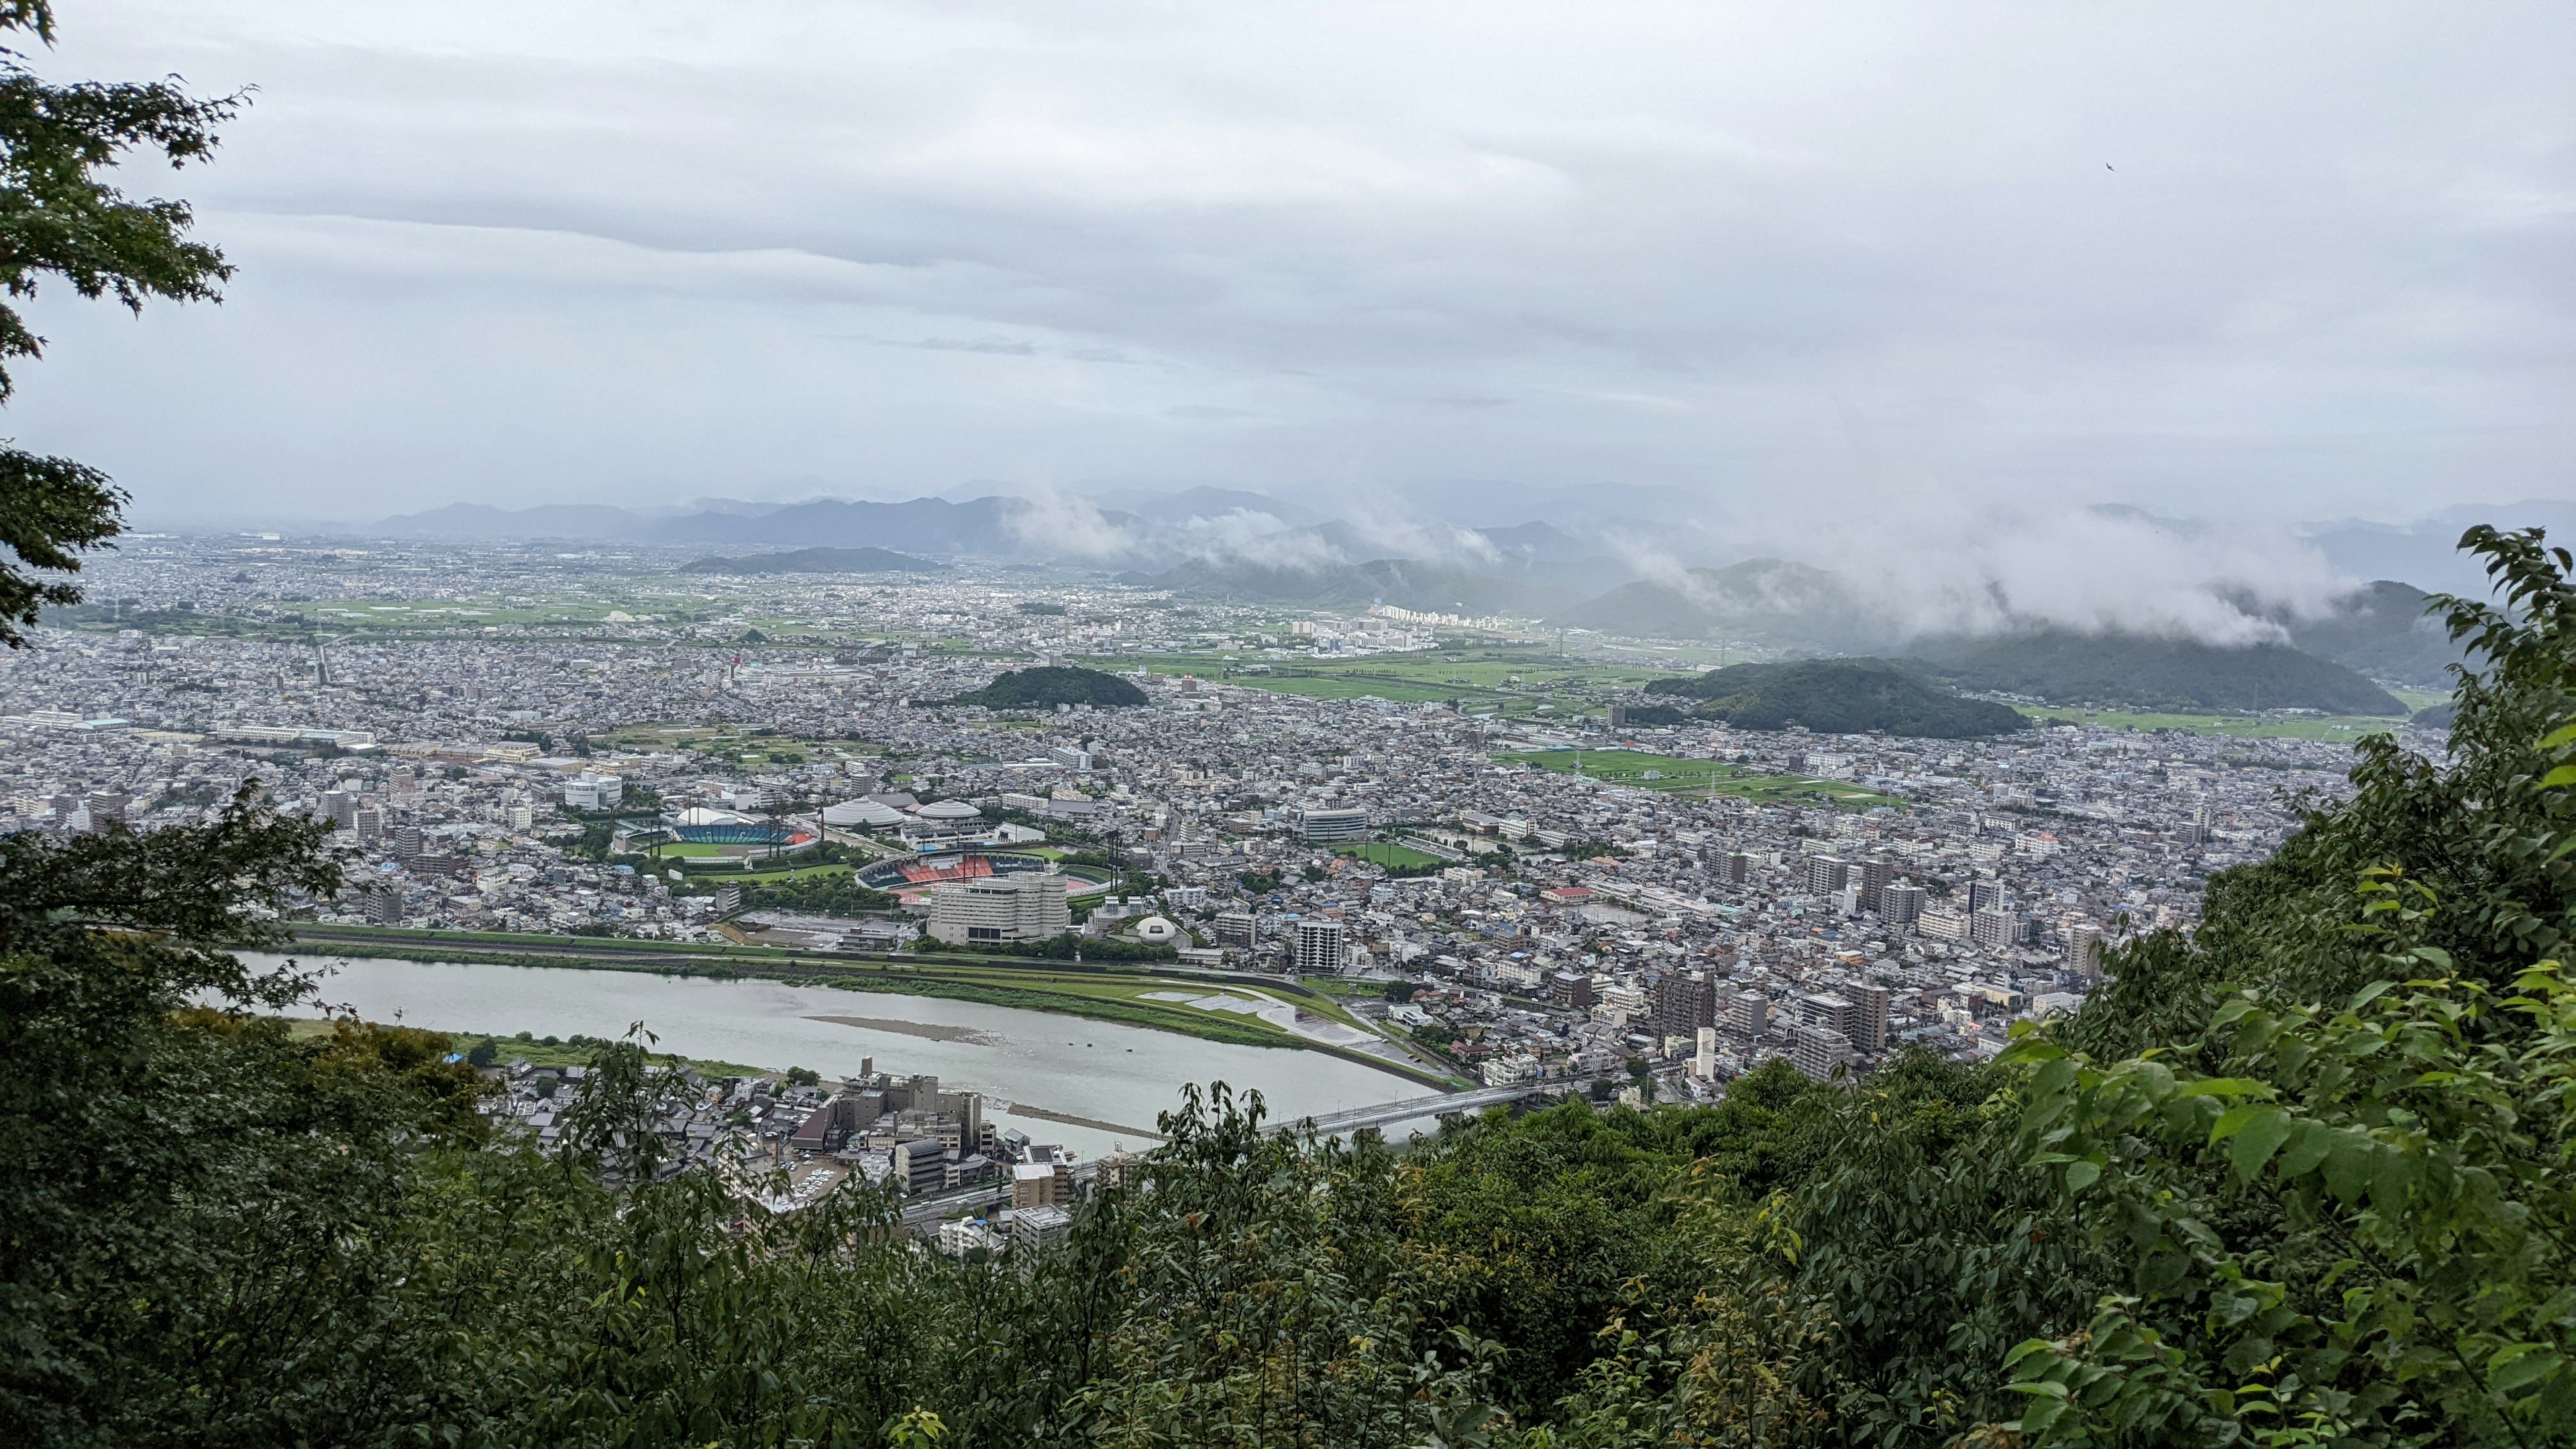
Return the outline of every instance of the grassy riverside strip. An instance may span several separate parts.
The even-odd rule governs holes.
[[[523,1040],[518,1035],[478,1031],[425,1029],[450,1039],[454,1050],[461,1054],[486,1040],[492,1042],[502,1063],[521,1058],[540,1070],[590,1065],[598,1048],[594,1045],[559,1041],[551,1046],[540,1040]],[[782,1076],[787,1069],[757,1066],[654,1050],[652,1054],[656,1063],[689,1067],[709,1078],[771,1076]],[[288,1020],[288,1031],[295,1037],[323,1036],[334,1030],[336,1022],[328,1019],[292,1018]]]
[[[1443,1090],[1457,1089],[1458,1080],[1411,1063],[1297,1036],[1235,1015],[1137,999],[1143,992],[1186,986],[1212,991],[1233,986],[1285,998],[1319,1016],[1358,1026],[1338,1004],[1308,987],[1235,974],[1058,965],[1032,971],[1026,958],[991,958],[990,965],[944,955],[933,965],[916,958],[868,957],[821,958],[758,948],[699,949],[687,943],[309,926],[297,929],[297,943],[307,955],[330,953],[440,963],[630,971],[725,980],[754,978],[869,992],[960,1000],[1166,1031],[1232,1045],[1299,1049],[1320,1052]],[[523,943],[550,943],[555,949],[526,949]]]

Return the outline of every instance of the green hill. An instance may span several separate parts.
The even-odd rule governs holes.
[[[1693,677],[1661,680],[1647,686],[1650,693],[1700,700],[1690,713],[1750,730],[1779,730],[1796,724],[1818,733],[1884,733],[1919,738],[1974,738],[2006,733],[2026,727],[2025,717],[2003,705],[1965,698],[1932,686],[1914,674],[1882,659],[1840,659],[1732,666]]]
[[[1047,666],[1003,673],[983,688],[955,697],[950,704],[977,705],[992,709],[1051,710],[1060,705],[1089,705],[1101,708],[1137,707],[1149,703],[1148,697],[1132,683],[1105,672],[1075,667]]]
[[[736,558],[710,557],[684,565],[681,573],[741,574],[932,572],[943,567],[935,562],[873,546],[856,547],[816,547]]]
[[[2333,613],[2314,619],[2283,619],[2294,645],[2302,652],[2337,663],[2371,678],[2436,689],[2449,688],[2448,667],[2462,659],[2462,650],[2448,638],[2440,620],[2425,612],[2431,595],[2402,582],[2380,579],[2337,601]]]
[[[2338,715],[2403,716],[2404,703],[2350,669],[2279,643],[2227,648],[2191,640],[2047,631],[1991,638],[1920,641],[1914,652],[1932,675],[1958,688],[2029,696],[2053,704],[2119,704],[2147,710],[2187,712],[2310,709]]]

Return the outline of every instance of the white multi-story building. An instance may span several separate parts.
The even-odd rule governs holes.
[[[1828,1081],[1837,1069],[1847,1066],[1852,1058],[1851,1042],[1842,1032],[1823,1026],[1801,1026],[1796,1033],[1791,1060],[1798,1071],[1815,1081]]]
[[[622,802],[623,782],[619,776],[587,773],[571,777],[563,783],[563,802],[567,807],[588,810],[602,810],[615,808]]]
[[[1343,969],[1347,958],[1347,936],[1342,922],[1331,920],[1301,920],[1296,924],[1294,954],[1295,969],[1302,974],[1321,974],[1338,973]]]
[[[1299,811],[1300,836],[1305,840],[1321,842],[1363,839],[1368,833],[1369,825],[1367,811],[1361,808],[1342,807],[1338,808],[1310,808]]]
[[[1006,943],[1041,940],[1064,934],[1072,928],[1067,898],[1067,880],[1060,872],[1048,871],[999,875],[950,883],[928,892],[932,910],[928,934],[941,941],[958,945]]]

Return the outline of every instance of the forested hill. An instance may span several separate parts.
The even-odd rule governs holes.
[[[1065,666],[1046,666],[1002,673],[983,688],[956,696],[950,703],[1016,710],[1051,710],[1060,705],[1088,705],[1100,708],[1136,707],[1150,703],[1144,692],[1128,681],[1101,671]]]
[[[2169,711],[2255,711],[2302,708],[2343,715],[2403,716],[2407,706],[2349,668],[2273,643],[2227,648],[2187,639],[2046,631],[1996,637],[1918,640],[1910,650],[1936,676],[1960,688],[2023,695],[2054,704],[2097,704]]]
[[[1880,731],[1899,736],[1929,738],[1976,738],[2024,729],[2030,721],[2007,706],[1963,697],[1925,682],[1914,673],[1879,659],[1836,659],[1733,666],[1690,677],[1659,680],[1647,685],[1648,693],[1697,701],[1690,714],[1754,730],[1780,730],[1795,724],[1820,733],[1862,733]]]
[[[2576,673],[2576,592],[2531,539],[2485,539],[2510,572],[2512,613],[2462,612],[2494,670],[2466,687],[2443,761],[2366,740],[2351,800],[2323,807],[2273,860],[2214,878],[2200,928],[2117,945],[2092,1001],[1981,1066],[1908,1057],[1856,1084],[1813,1085],[1776,1062],[1737,1082],[1717,1107],[1559,1108],[1463,1123],[1408,1151],[1299,1139],[1220,1091],[1163,1118],[1168,1143],[1080,1208],[1065,1243],[1003,1260],[924,1253],[892,1225],[893,1201],[853,1181],[804,1209],[776,1214],[714,1174],[655,1171],[665,1094],[685,1085],[628,1043],[600,1050],[550,1157],[490,1134],[472,1107],[481,1083],[437,1033],[353,1024],[317,1038],[268,1016],[306,988],[225,953],[278,942],[277,914],[334,885],[322,827],[275,814],[250,790],[213,825],[0,842],[0,1244],[0,1443],[67,1446],[236,1444],[913,1445],[1749,1446],[2234,1444],[2547,1445],[2576,1438],[2576,1202],[2568,1191],[2576,981],[2562,966],[2576,912],[2576,752],[2562,680]]]

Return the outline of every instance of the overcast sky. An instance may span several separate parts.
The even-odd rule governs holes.
[[[1548,488],[1620,481],[1827,518],[1894,496],[1975,511],[2117,501],[2212,518],[2416,517],[2449,503],[2576,495],[2576,6],[2397,5],[1455,4],[594,3],[386,5],[334,0],[65,0],[50,76],[139,78],[177,70],[196,89],[260,88],[211,168],[133,174],[133,190],[186,196],[241,271],[224,306],[123,312],[48,295],[33,311],[52,346],[1,423],[24,444],[109,466],[153,516],[373,517],[442,503],[859,497],[1212,484],[1376,505],[1477,479]]]

